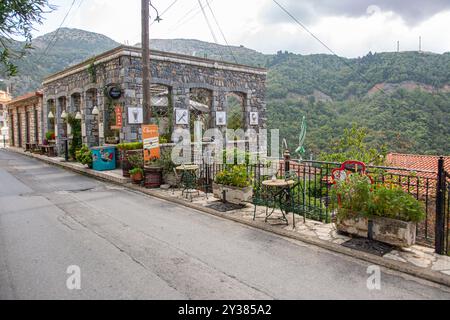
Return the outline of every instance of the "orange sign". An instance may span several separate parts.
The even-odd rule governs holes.
[[[157,125],[142,125],[142,134],[144,153],[144,161],[150,161],[155,158],[160,158],[159,134],[159,129]]]
[[[123,125],[123,122],[122,109],[120,106],[116,106],[115,109],[115,120],[116,122],[114,126],[111,126],[111,129],[121,129]]]

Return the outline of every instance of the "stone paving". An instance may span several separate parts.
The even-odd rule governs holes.
[[[384,258],[411,264],[420,267],[440,272],[445,275],[450,275],[450,256],[442,256],[434,253],[434,249],[418,245],[415,245],[409,248],[405,248],[394,250],[383,256]],[[295,231],[300,234],[331,242],[340,245],[352,238],[338,234],[334,223],[327,224],[307,219],[305,224],[303,217],[296,216],[296,227]],[[242,209],[227,212],[227,215],[240,217],[250,221],[253,220],[254,210],[254,206],[249,204]],[[292,214],[288,215],[289,226],[274,219],[282,217],[280,210],[275,210],[273,216],[274,220],[269,220],[267,223],[286,230],[293,231]],[[218,201],[212,194],[208,194],[208,200],[203,192],[200,196],[194,195],[192,202],[199,205],[206,206]],[[191,199],[181,195],[181,191],[175,190],[166,190],[158,189],[153,192],[159,193],[166,197],[172,197],[186,200],[188,203]],[[256,219],[259,221],[265,221],[265,216],[266,208],[258,206],[256,212]]]

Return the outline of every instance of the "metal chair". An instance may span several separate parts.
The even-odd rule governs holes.
[[[295,227],[295,215],[296,209],[293,192],[292,191],[297,189],[299,191],[297,192],[302,192],[304,198],[305,197],[304,182],[304,181],[300,179],[296,171],[291,170],[286,172],[285,173],[285,181],[289,181],[291,180],[295,181],[295,184],[291,186],[288,190],[289,194],[287,195],[290,199],[289,203],[291,211],[292,211],[293,215],[294,229]],[[306,224],[306,211],[304,207],[303,209],[303,215],[304,221]],[[305,198],[304,201],[306,201]]]

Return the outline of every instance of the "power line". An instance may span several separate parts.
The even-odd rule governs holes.
[[[51,45],[52,47],[55,43],[56,45],[56,38],[62,26],[66,20],[70,13],[76,1],[77,0],[73,0],[69,9],[63,19],[60,25],[56,31],[55,32],[52,38],[48,44],[41,57],[46,55]],[[52,46],[52,42],[55,41],[55,42]],[[82,1],[84,0],[80,0]]]
[[[198,0],[199,5],[201,9],[203,15],[207,23],[209,29],[211,33],[215,43],[217,44],[218,42],[215,34],[211,26],[208,18],[204,9],[203,5],[202,5],[200,0]]]
[[[193,8],[192,8],[184,15],[173,25],[169,31],[170,32],[176,31],[177,29],[183,25],[188,22],[195,17],[201,12],[201,9],[198,8],[196,4]],[[189,17],[187,16],[192,13],[193,13],[193,15]],[[211,0],[211,2],[209,3],[211,3],[215,0]],[[186,20],[182,21],[187,17],[188,17]]]
[[[238,63],[238,62],[227,40],[217,19],[216,18],[211,6],[208,0],[206,0],[206,3],[209,9],[216,24],[227,46],[236,64]]]
[[[200,0],[198,0],[198,2],[204,17],[207,23],[209,29],[213,37],[215,43],[219,45],[218,41],[217,40],[216,36],[208,18],[204,9],[204,6],[202,5]],[[219,46],[219,54],[221,57],[222,61],[224,61],[225,60],[223,55],[222,54],[221,48]]]
[[[295,17],[285,8],[276,0],[271,0],[277,5],[290,17],[300,26],[323,46],[330,52],[335,56],[340,59],[352,70],[362,79],[368,83],[371,83],[364,75],[360,73],[356,70],[353,67],[347,60],[339,56],[328,46],[321,40],[303,24]],[[375,86],[375,88],[384,94],[386,93],[385,91],[377,86]]]
[[[179,0],[175,0],[160,14],[162,15],[158,15],[161,17],[175,5],[178,1]],[[151,26],[157,21],[152,21],[150,25]]]

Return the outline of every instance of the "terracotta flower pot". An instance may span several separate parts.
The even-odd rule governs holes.
[[[143,178],[143,176],[141,172],[137,172],[139,173],[131,174],[130,177],[131,179],[134,184],[140,184],[142,182]]]

